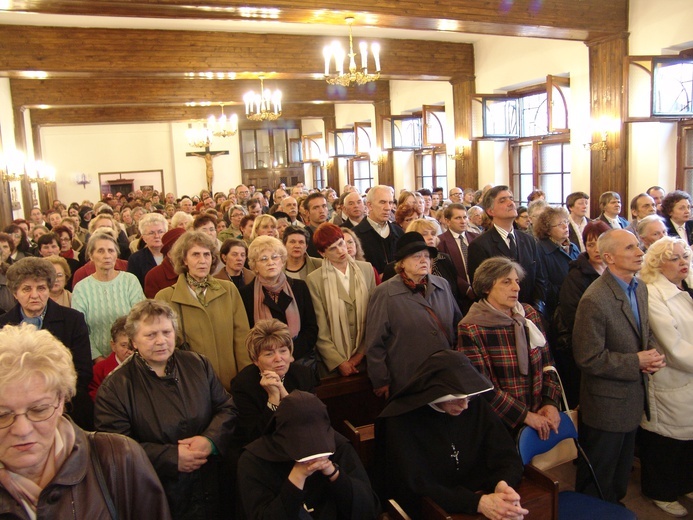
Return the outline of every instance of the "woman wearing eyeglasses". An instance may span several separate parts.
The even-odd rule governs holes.
[[[179,277],[175,285],[163,289],[156,294],[155,299],[168,302],[179,317],[181,335],[191,350],[207,357],[226,390],[229,391],[230,382],[240,370],[252,363],[244,343],[249,330],[247,316],[238,291],[232,282],[215,278],[209,274],[214,271],[219,261],[219,256],[215,240],[205,233],[198,231],[189,231],[177,239],[170,253],[170,259]]]
[[[163,262],[164,256],[161,250],[163,246],[162,240],[163,236],[168,230],[168,223],[163,215],[156,213],[149,213],[142,218],[139,223],[139,229],[142,239],[146,246],[134,253],[128,258],[128,271],[136,276],[143,288],[147,272]]]
[[[271,236],[257,236],[250,245],[248,252],[248,262],[251,269],[256,275],[254,281],[244,287],[240,291],[248,318],[249,326],[253,327],[256,321],[275,318],[288,325],[294,346],[294,358],[296,363],[314,368],[316,363],[315,348],[318,332],[318,326],[311,296],[305,281],[287,277],[284,271],[287,255],[287,250],[280,240]]]
[[[568,211],[563,208],[547,207],[538,217],[533,220],[533,231],[538,240],[538,251],[541,267],[545,273],[548,281],[545,291],[546,295],[545,302],[545,316],[549,323],[552,319],[553,314],[558,305],[560,289],[569,271],[569,264],[579,256],[580,252],[579,247],[569,241],[569,232],[570,228]]]
[[[133,440],[124,436],[101,433],[90,436],[63,414],[76,390],[77,377],[70,352],[49,330],[37,330],[34,326],[24,324],[20,326],[7,326],[0,333],[0,467],[0,517],[21,519],[72,518],[170,519],[169,509],[163,489],[143,449]],[[112,506],[108,505],[105,496],[111,498]],[[46,260],[35,259],[46,265]]]

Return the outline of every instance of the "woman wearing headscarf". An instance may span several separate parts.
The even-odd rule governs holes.
[[[282,400],[269,424],[265,434],[247,446],[239,461],[238,474],[239,490],[246,517],[256,520],[302,519],[329,520],[337,519],[362,520],[376,519],[379,504],[360,459],[348,441],[331,427],[326,407],[317,397],[309,393],[296,390]]]
[[[347,376],[357,374],[363,367],[362,363],[365,353],[364,335],[367,309],[370,296],[376,285],[374,272],[370,263],[356,261],[348,254],[343,232],[338,226],[327,222],[318,226],[313,236],[313,243],[323,258],[322,266],[310,274],[307,280],[318,324],[318,336],[316,347],[320,360],[318,367],[319,374],[324,377],[329,374]]]
[[[560,391],[555,374],[544,369],[554,365],[543,331],[539,314],[530,306],[519,302],[520,281],[524,275],[524,270],[519,264],[505,257],[493,257],[484,261],[476,270],[472,287],[481,300],[473,304],[468,313],[458,325],[459,340],[458,349],[467,355],[474,366],[494,384],[490,401],[492,407],[508,428],[516,433],[524,423],[537,430],[540,438],[547,439],[551,430],[557,432],[560,421],[558,410]]]
[[[431,259],[438,255],[438,249],[427,245],[422,235],[416,232],[407,232],[399,239],[395,255],[397,275],[376,288],[369,304],[365,339],[368,373],[376,395],[387,397],[403,388],[420,364],[434,352],[452,348],[456,342],[455,328],[462,315],[451,291],[449,283],[441,277],[431,274]]]
[[[248,251],[248,262],[251,269],[256,275],[254,281],[242,288],[240,292],[247,315],[249,326],[253,327],[257,320],[274,318],[286,323],[292,335],[294,351],[294,357],[298,363],[312,367],[316,366],[315,345],[318,333],[318,327],[309,289],[304,281],[287,277],[284,271],[287,254],[286,248],[277,238],[269,236],[258,236],[251,244]]]
[[[475,397],[493,389],[491,382],[477,371],[462,353],[450,350],[443,350],[433,354],[422,363],[402,390],[392,397],[375,423],[377,481],[382,490],[380,495],[394,498],[413,519],[421,518],[420,504],[422,497],[429,497],[449,513],[483,514],[488,518],[496,518],[495,513],[503,518],[521,519],[528,512],[519,506],[520,497],[514,489],[522,479],[523,467],[511,436],[483,397]]]

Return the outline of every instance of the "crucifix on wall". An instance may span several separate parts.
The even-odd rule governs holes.
[[[208,144],[202,152],[187,152],[185,156],[194,156],[203,158],[205,162],[206,172],[206,177],[208,190],[211,194],[213,191],[213,182],[214,178],[213,161],[214,158],[221,155],[229,155],[229,150],[221,151],[211,151]]]

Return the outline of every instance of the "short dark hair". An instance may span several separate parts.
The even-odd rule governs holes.
[[[637,203],[638,199],[645,196],[649,197],[650,196],[646,193],[639,193],[631,199],[630,206],[631,212],[636,211],[637,211]]]
[[[593,239],[597,239],[604,233],[612,228],[607,224],[600,220],[595,220],[588,223],[585,227],[582,234],[583,244],[586,244],[589,240]]]
[[[55,241],[59,247],[60,243],[59,236],[55,233],[51,232],[43,235],[38,238],[36,242],[40,250],[44,245],[48,245]]]
[[[499,193],[503,191],[508,191],[512,193],[509,187],[505,185],[498,185],[491,188],[484,194],[482,204],[483,208],[486,212],[493,207],[495,200]]]
[[[520,280],[524,278],[525,272],[521,265],[514,261],[506,257],[499,256],[489,258],[482,262],[474,274],[473,289],[477,296],[481,298],[485,298],[491,290],[498,279],[509,274],[511,270],[515,270]]]
[[[46,281],[49,289],[54,285],[57,276],[57,272],[51,263],[46,258],[32,257],[25,257],[13,263],[6,272],[7,286],[13,294],[17,291],[22,283],[28,278]]]
[[[303,228],[295,226],[290,225],[284,230],[282,238],[282,242],[286,245],[288,239],[291,235],[298,234],[302,235],[306,239],[306,243],[310,242],[310,237],[307,231]]]
[[[208,213],[199,213],[194,219],[192,225],[192,229],[197,229],[207,224],[212,223],[215,227],[218,221],[216,217]]]
[[[426,188],[423,188],[418,190],[418,193],[422,195],[423,196],[432,196],[432,191]]]
[[[243,240],[235,238],[227,238],[222,244],[220,250],[220,255],[227,255],[233,247],[243,247],[247,255],[248,248],[247,244]]]
[[[125,329],[127,319],[127,315],[118,318],[113,322],[110,331],[111,340],[115,342],[119,335],[123,335],[127,336]]]
[[[649,196],[650,195],[652,194],[650,192],[654,190],[665,191],[663,187],[656,185],[654,185],[647,189],[646,192]]]
[[[443,217],[448,220],[452,218],[454,210],[463,210],[466,214],[467,209],[466,208],[463,204],[459,203],[452,203],[447,206],[444,210]]]
[[[570,194],[566,197],[566,207],[569,209],[573,207],[577,201],[581,199],[585,199],[589,200],[589,196],[586,192],[577,191],[579,192],[574,192]]]
[[[606,191],[600,195],[599,202],[599,206],[602,211],[611,200],[616,199],[621,200],[621,195],[614,191]]]
[[[309,206],[312,201],[318,198],[322,198],[326,200],[326,198],[323,194],[319,192],[315,192],[307,196],[303,202],[303,206],[304,210],[308,211],[309,210]]]
[[[662,208],[662,214],[667,217],[669,217],[675,205],[682,200],[687,200],[690,204],[692,201],[691,196],[687,192],[680,190],[676,190],[667,194],[663,199],[661,204]]]

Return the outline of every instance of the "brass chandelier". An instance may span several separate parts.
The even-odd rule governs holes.
[[[361,41],[359,47],[361,62],[361,67],[357,70],[356,61],[356,54],[353,48],[352,26],[354,22],[354,17],[348,17],[344,20],[348,26],[349,34],[349,53],[346,54],[339,43],[335,41],[331,45],[324,47],[323,52],[325,63],[324,75],[328,84],[347,87],[353,84],[362,85],[379,79],[380,75],[380,45],[376,42],[371,44],[371,50],[375,67],[375,73],[368,73],[368,43]],[[344,72],[344,61],[346,56],[349,56],[348,70]],[[335,65],[336,71],[333,75],[330,71],[330,67],[333,60]]]

